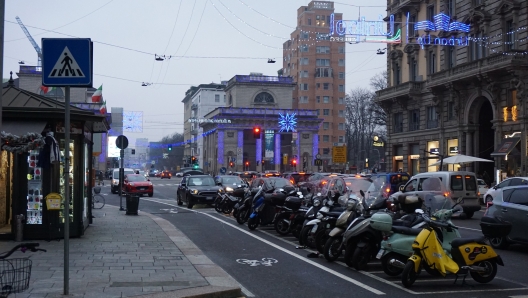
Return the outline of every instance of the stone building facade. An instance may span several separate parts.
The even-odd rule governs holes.
[[[421,172],[440,170],[438,166],[433,166],[439,155],[446,157],[459,153],[494,160],[494,163],[478,163],[444,166],[443,170],[465,169],[481,174],[485,172],[491,177],[488,182],[500,180],[507,176],[527,175],[526,143],[528,114],[527,107],[528,62],[527,31],[528,2],[519,0],[499,0],[495,1],[473,0],[387,0],[387,13],[394,16],[396,29],[401,29],[401,44],[388,44],[387,57],[388,88],[378,91],[377,101],[388,114],[387,127],[388,135],[386,160],[390,163],[388,168],[395,171],[399,169],[414,174]]]

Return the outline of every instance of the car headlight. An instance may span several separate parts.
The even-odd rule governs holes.
[[[152,186],[153,185],[152,182],[149,182],[149,186]]]
[[[226,187],[226,192],[232,192],[233,190],[234,189],[230,187]]]
[[[118,185],[118,181],[116,180],[114,180],[113,183],[113,185]]]
[[[218,191],[220,193],[222,193],[224,191],[221,187]]]
[[[198,194],[198,190],[196,189],[190,189],[190,193],[195,195]]]

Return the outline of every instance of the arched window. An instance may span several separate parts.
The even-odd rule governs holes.
[[[40,95],[54,99],[58,101],[64,102],[65,98],[64,97],[64,93],[62,89],[63,88],[54,87],[54,88],[46,93],[41,89],[39,89],[39,95]]]
[[[272,95],[267,92],[260,92],[255,98],[254,102],[257,103],[274,103],[274,99]]]

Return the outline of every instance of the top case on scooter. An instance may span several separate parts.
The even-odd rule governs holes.
[[[386,232],[391,231],[392,227],[392,218],[389,214],[380,212],[373,214],[371,218],[370,224],[373,228],[380,231],[384,231]]]
[[[285,201],[285,207],[295,210],[299,209],[300,208],[302,203],[302,199],[294,196],[289,196],[291,197],[287,197]]]

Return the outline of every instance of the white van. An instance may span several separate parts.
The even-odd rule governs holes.
[[[481,207],[479,200],[477,180],[476,173],[464,171],[441,171],[437,172],[431,172],[421,173],[411,177],[405,185],[400,187],[400,192],[406,193],[413,193],[421,190],[421,184],[426,178],[437,177],[443,182],[445,187],[450,193],[451,198],[456,201],[459,197],[463,197],[465,201],[461,205],[467,218],[471,218],[474,214],[474,212],[479,211]]]
[[[115,194],[119,192],[119,168],[113,170],[112,175],[111,189],[111,193]],[[124,168],[124,176],[128,174],[133,174],[136,172],[132,169],[130,168]]]

